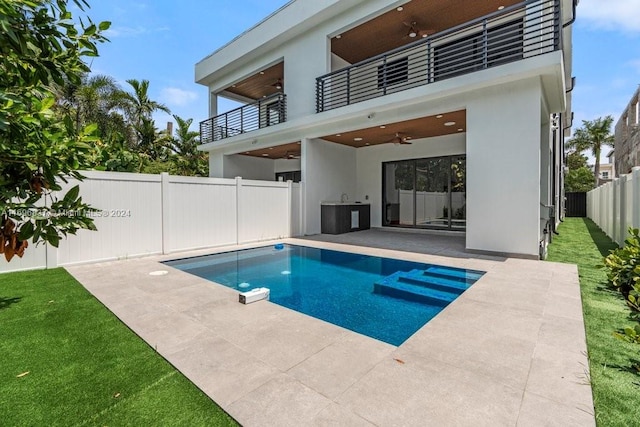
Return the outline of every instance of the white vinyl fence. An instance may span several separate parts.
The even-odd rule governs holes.
[[[0,272],[53,267],[88,262],[113,260],[155,254],[165,254],[174,252],[297,236],[302,234],[302,203],[301,184],[289,182],[254,181],[238,178],[232,179],[182,177],[165,174],[157,175],[87,171],[82,173],[86,178],[80,184],[82,199],[100,211],[93,214],[98,231],[82,230],[62,241],[57,249],[47,245],[30,245],[23,258],[14,257],[10,264],[0,259]],[[65,191],[78,183],[74,179],[64,186]]]
[[[615,242],[622,246],[628,235],[628,227],[640,228],[640,167],[634,167],[631,174],[624,175],[587,193],[587,216],[591,219]]]

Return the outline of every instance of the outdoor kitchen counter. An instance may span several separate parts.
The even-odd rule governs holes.
[[[321,232],[324,234],[340,234],[355,231],[365,230],[370,228],[370,204],[366,203],[329,201],[321,202]]]

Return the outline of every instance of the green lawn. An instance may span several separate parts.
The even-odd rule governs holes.
[[[83,425],[108,426],[228,426],[237,424],[213,402],[106,309],[63,269],[55,270],[0,274],[0,424],[8,426],[60,426]]]
[[[596,418],[599,426],[628,426],[640,424],[640,376],[632,367],[640,358],[640,346],[624,342],[613,337],[612,333],[626,326],[632,325],[630,313],[620,293],[607,289],[606,270],[597,268],[609,251],[617,247],[591,220],[579,218],[567,218],[559,228],[560,235],[555,237],[549,248],[548,261],[574,263],[578,265],[585,323]]]

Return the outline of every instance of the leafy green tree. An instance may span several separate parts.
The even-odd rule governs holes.
[[[580,167],[577,169],[570,170],[565,177],[565,192],[588,192],[594,188],[594,175],[590,168],[585,166],[586,167]]]
[[[44,241],[56,247],[63,236],[76,233],[79,228],[96,229],[90,216],[76,214],[91,209],[81,199],[77,185],[58,198],[54,192],[61,189],[60,182],[70,176],[82,179],[77,170],[87,166],[92,143],[96,141],[96,125],[77,129],[71,114],[56,115],[53,109],[56,99],[51,86],[69,83],[80,84],[82,75],[90,70],[83,58],[97,55],[97,44],[106,40],[100,33],[109,27],[108,21],[96,25],[89,18],[79,22],[74,21],[66,0],[0,0],[0,250],[9,262],[14,255],[22,256],[30,238],[33,243]],[[72,0],[82,13],[89,4],[84,0]]]
[[[566,159],[567,159],[566,164],[569,170],[576,170],[582,167],[588,167],[588,157],[576,151],[574,151],[567,154]]]
[[[611,133],[611,128],[613,121],[613,117],[609,115],[603,118],[601,117],[593,121],[583,120],[583,126],[575,131],[572,139],[567,142],[567,147],[574,149],[578,152],[589,150],[595,158],[594,181],[597,185],[597,179],[600,175],[600,157],[602,148],[606,145],[613,146],[614,142],[614,137]]]

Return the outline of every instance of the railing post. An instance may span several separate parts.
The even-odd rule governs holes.
[[[388,74],[387,65],[387,57],[385,54],[383,57],[383,63],[382,67],[383,75],[383,95],[387,95],[387,72]]]
[[[346,100],[346,105],[350,105],[350,83],[351,85],[350,74],[351,68],[347,68],[347,73],[346,77],[347,83],[347,93],[346,97],[347,101]]]
[[[229,132],[228,121],[228,115],[226,112],[224,116],[225,118],[225,129],[224,136],[227,137],[228,137]]]
[[[426,64],[427,68],[427,72],[426,79],[427,83],[431,83],[432,82],[431,77],[432,70],[431,49],[431,40],[432,39],[428,38],[427,43],[427,62]]]
[[[487,21],[485,18],[483,21],[483,51],[482,68],[484,69],[488,68],[488,40]]]
[[[244,108],[243,106],[240,110],[240,133],[244,133]]]

